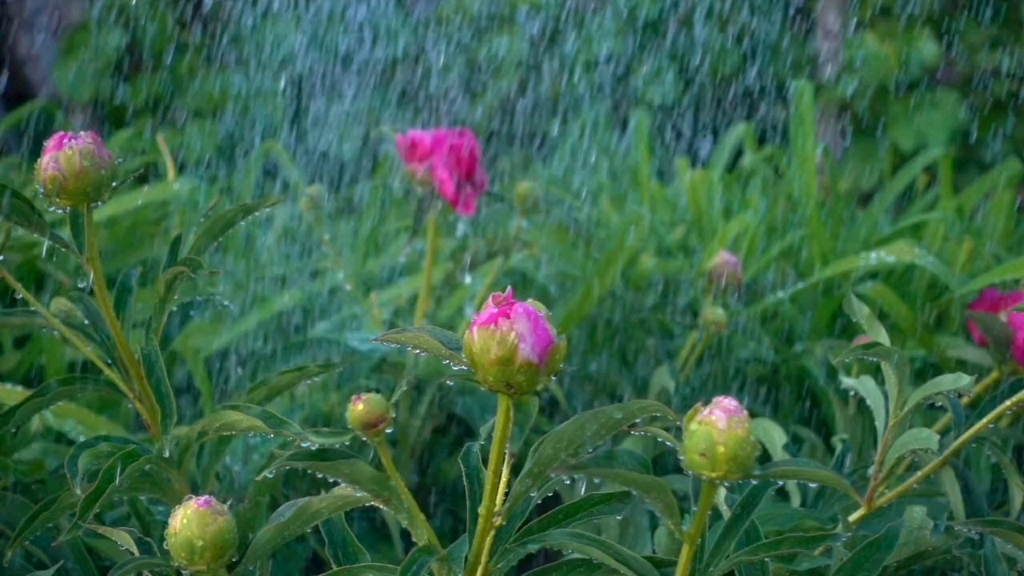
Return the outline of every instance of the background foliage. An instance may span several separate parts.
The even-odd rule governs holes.
[[[429,322],[459,332],[486,294],[509,285],[547,304],[570,341],[569,366],[550,394],[542,395],[533,432],[522,446],[579,411],[629,399],[656,398],[679,412],[717,392],[733,393],[784,427],[783,451],[841,465],[855,479],[870,465],[872,423],[843,392],[829,353],[862,331],[842,310],[851,290],[877,311],[897,346],[908,351],[916,382],[954,370],[980,375],[993,365],[987,353],[972,346],[963,331],[963,308],[980,288],[1024,276],[1017,214],[1022,176],[1020,6],[1006,1],[851,2],[843,69],[834,83],[814,86],[813,2],[559,2],[289,2],[96,2],[89,21],[66,38],[54,76],[62,102],[31,102],[0,120],[0,132],[19,135],[24,147],[0,162],[3,183],[26,190],[41,139],[84,110],[124,162],[119,172],[136,177],[98,213],[110,283],[137,269],[140,307],[148,306],[171,238],[200,224],[209,206],[282,197],[283,203],[223,238],[208,255],[207,270],[173,313],[163,348],[182,423],[194,422],[224,402],[244,398],[250,382],[308,363],[337,363],[338,370],[301,378],[266,405],[307,428],[341,428],[348,396],[366,388],[400,395],[395,439],[400,467],[446,542],[464,522],[459,454],[493,415],[493,400],[460,382],[441,363],[412,360],[369,342],[386,329],[410,323],[422,267],[421,213],[391,153],[389,132],[418,125],[467,124],[481,134],[494,185],[477,219],[442,219],[442,243]],[[91,397],[55,408],[3,450],[1,477],[13,511],[54,492],[71,440],[140,427],[121,404]],[[247,437],[204,456],[189,487],[243,503],[253,523],[286,499],[316,492],[324,480],[290,473],[253,485],[271,444]],[[16,313],[25,303],[0,286],[5,315],[0,345],[0,402],[11,405],[45,382],[90,370],[49,333],[32,331]],[[744,258],[747,283],[728,303],[730,330],[711,337],[693,370],[683,375],[675,360],[699,325],[705,262],[722,247]],[[89,280],[58,249],[17,233],[4,250],[4,262],[44,303],[89,285]],[[985,475],[964,484],[974,515],[1013,510],[1013,486],[994,455]],[[822,172],[813,136],[818,103],[843,109],[850,133],[845,153],[826,157]],[[330,565],[315,533],[285,546],[273,573]],[[392,559],[393,537],[372,512],[354,512],[348,521],[374,558]],[[638,553],[654,552],[653,529],[627,520],[602,527]],[[638,449],[645,467],[661,476],[679,473],[671,453],[626,437],[619,447]],[[123,525],[124,509],[111,505],[100,524]],[[28,573],[34,561],[21,555],[17,573]],[[1019,439],[1020,423],[999,433]],[[562,498],[583,494],[575,482]]]

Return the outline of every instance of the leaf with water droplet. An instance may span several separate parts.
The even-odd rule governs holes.
[[[71,488],[50,495],[39,502],[28,514],[24,516],[11,536],[8,542],[4,557],[5,565],[11,559],[20,546],[34,536],[41,530],[53,524],[74,511],[78,502],[78,496]]]
[[[251,404],[267,404],[282,394],[293,388],[302,384],[340,370],[343,364],[339,362],[331,362],[290,368],[263,379],[250,387],[245,394],[245,402]]]
[[[272,198],[263,200],[249,202],[232,207],[216,215],[207,218],[194,236],[187,254],[197,258],[202,258],[206,253],[210,249],[235,227],[250,217],[263,212],[281,202],[283,198]]]
[[[629,502],[634,498],[629,490],[618,491],[593,493],[562,505],[547,513],[523,527],[510,542],[510,546],[541,533],[558,529],[569,528],[583,522],[602,517],[621,515]],[[679,516],[677,508],[676,516]]]
[[[422,326],[420,327],[401,328],[389,331],[377,337],[372,341],[391,346],[406,348],[415,352],[432,356],[455,368],[464,369],[469,367],[462,353],[462,341],[455,333],[433,326]]]
[[[162,558],[147,556],[134,556],[126,559],[117,564],[108,574],[108,576],[131,576],[144,572],[151,571],[170,572],[177,569],[170,561]]]
[[[0,221],[8,222],[70,253],[76,253],[75,248],[63,237],[51,230],[44,215],[29,198],[14,188],[4,183],[0,183]]]
[[[61,377],[51,380],[34,389],[27,397],[0,413],[0,430],[9,431],[18,427],[40,412],[47,410],[59,403],[84,395],[98,392],[112,395],[116,397],[122,395],[115,385],[104,379],[77,375]]]
[[[659,572],[647,560],[623,546],[604,538],[582,531],[570,529],[560,529],[542,532],[508,547],[502,554],[496,555],[490,564],[492,568],[491,573],[503,574],[510,570],[521,558],[542,549],[565,550],[597,561],[615,570],[620,574],[627,576],[659,576]]]
[[[84,526],[114,541],[121,549],[129,551],[135,556],[139,556],[139,550],[133,538],[128,533],[123,530],[95,524],[88,524]]]
[[[848,495],[856,501],[860,503],[860,496],[847,479],[827,467],[812,460],[801,458],[789,458],[768,463],[754,472],[751,479],[758,480],[783,481],[789,480],[814,483],[833,488]]]

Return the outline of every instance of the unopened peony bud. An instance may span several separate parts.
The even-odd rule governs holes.
[[[212,496],[189,497],[172,511],[165,534],[166,545],[173,559],[182,569],[195,572],[217,570],[227,565],[234,556],[238,543],[238,533],[236,523],[227,507],[219,502]]]
[[[382,395],[375,393],[362,393],[352,397],[347,410],[346,417],[351,428],[365,438],[375,437],[385,432],[393,424],[393,417],[391,405]]]
[[[708,277],[710,282],[716,287],[726,287],[737,288],[743,283],[743,269],[741,261],[737,255],[727,250],[720,250],[708,265]]]
[[[699,319],[699,324],[703,327],[713,332],[720,333],[725,332],[728,328],[728,315],[723,307],[715,305],[707,305],[702,310]]]
[[[754,468],[761,448],[751,431],[749,414],[739,401],[729,396],[717,396],[706,406],[698,404],[686,416],[683,439],[683,466],[693,474],[715,481],[733,481],[747,476]]]
[[[49,138],[44,145],[41,155],[36,165],[35,180],[45,197],[55,206],[62,209],[83,207],[106,201],[112,188],[114,159],[99,136],[93,132],[58,132]]]
[[[516,397],[532,394],[561,368],[565,355],[566,341],[558,335],[548,319],[548,311],[540,304],[531,300],[523,302],[517,301],[511,287],[503,293],[493,293],[482,309],[473,319],[464,336],[464,353],[479,382],[490,391]]]

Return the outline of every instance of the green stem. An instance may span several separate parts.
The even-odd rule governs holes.
[[[437,223],[439,211],[437,208],[432,208],[428,217],[426,235],[426,250],[423,273],[423,279],[416,305],[414,320],[414,325],[419,326],[424,323],[429,306],[433,271],[437,248]]]
[[[489,559],[486,557],[487,549],[486,543],[496,529],[494,517],[499,501],[499,489],[502,483],[501,479],[513,425],[513,400],[507,395],[499,393],[497,413],[494,426],[492,443],[489,455],[483,495],[480,507],[480,512],[466,564],[465,575],[476,576],[484,570]]]
[[[398,491],[420,532],[425,535],[429,544],[438,550],[439,554],[444,554],[445,550],[440,543],[434,531],[413,496],[409,491],[402,477],[395,466],[392,452],[386,438],[382,435],[370,440],[377,451],[386,473]]]
[[[157,442],[161,441],[162,435],[159,422],[160,414],[156,400],[146,378],[145,373],[137,357],[131,347],[123,331],[114,309],[112,299],[104,277],[95,230],[93,211],[89,206],[84,208],[85,222],[86,264],[93,277],[94,294],[100,311],[113,337],[115,348],[121,362],[134,385],[133,390],[138,401],[140,412],[150,433]]]
[[[927,478],[946,465],[955,455],[969,444],[972,440],[998,421],[1002,416],[1019,407],[1024,405],[1024,391],[1020,391],[1010,398],[979,421],[953,442],[945,452],[895,488],[877,498],[870,507],[867,503],[850,515],[847,520],[851,524],[856,524],[873,512],[883,507],[912,490]]]
[[[685,533],[679,560],[675,572],[675,576],[687,576],[691,575],[693,560],[701,538],[705,529],[711,508],[714,504],[718,483],[713,481],[704,481],[701,485],[697,508],[695,512],[689,530]]]
[[[120,376],[109,367],[108,363],[99,358],[86,342],[54,316],[19,282],[4,268],[0,265],[0,276],[40,314],[52,327],[69,341],[83,356],[94,364],[132,401],[136,401],[132,392]]]
[[[691,349],[680,372],[680,383],[684,383],[691,373],[697,361],[707,348],[710,343],[712,337],[707,333],[702,333],[699,339],[693,349]]]

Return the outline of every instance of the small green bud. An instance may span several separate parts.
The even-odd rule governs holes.
[[[195,572],[217,570],[227,565],[234,556],[238,543],[238,533],[236,523],[227,507],[219,502],[212,496],[189,497],[172,511],[165,534],[166,545],[174,561],[184,570]]]
[[[703,327],[715,333],[724,333],[728,328],[728,315],[723,307],[716,305],[707,305],[702,310],[699,319],[699,324]]]
[[[375,393],[364,393],[353,396],[349,404],[346,415],[350,427],[364,438],[376,437],[390,428],[393,422],[393,416],[390,403],[382,395]]]
[[[114,159],[99,136],[93,132],[58,132],[49,138],[44,145],[41,155],[36,165],[35,179],[44,196],[58,209],[81,208],[105,201],[112,190]]]
[[[715,481],[732,481],[741,479],[750,474],[756,465],[756,461],[762,448],[751,432],[749,414],[739,401],[729,396],[717,396],[706,406],[698,404],[687,414],[684,425],[682,458],[684,468],[696,475]]]

